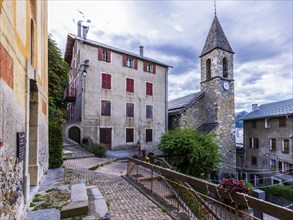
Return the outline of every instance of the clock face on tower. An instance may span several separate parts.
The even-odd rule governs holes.
[[[228,91],[230,88],[230,83],[228,81],[224,81],[223,84],[223,86],[224,90]]]

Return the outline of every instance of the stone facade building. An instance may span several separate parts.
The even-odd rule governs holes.
[[[48,99],[48,77],[47,62],[48,58],[47,35],[47,2],[27,0],[22,1],[10,0],[0,0],[0,159],[0,219],[21,219],[30,197],[30,186],[38,186],[43,175],[48,169],[48,111],[47,107]]]
[[[250,182],[255,185],[266,184],[293,184],[293,105],[293,99],[289,99],[272,103],[264,104],[258,106],[253,104],[253,110],[243,118],[244,124],[244,146],[245,150],[244,155],[244,168],[238,171],[243,179]]]
[[[70,84],[64,95],[65,100],[68,102],[68,118],[65,128],[65,135],[79,143],[84,139],[88,139],[95,143],[103,143],[113,150],[124,149],[129,149],[140,144],[141,149],[150,152],[154,151],[161,135],[166,131],[167,121],[167,79],[169,66],[156,60],[144,56],[142,45],[139,49],[139,54],[133,53],[107,45],[92,40],[86,39],[86,34],[81,35],[81,31],[79,28],[78,35],[69,34],[67,38],[67,43],[65,55],[65,60],[71,65],[70,78]]]
[[[223,162],[221,166],[221,172],[226,173],[235,174],[236,160],[235,129],[234,85],[233,62],[233,52],[216,15],[215,15],[202,52],[200,56],[201,70],[201,88],[200,92],[169,101],[168,106],[169,130],[186,126],[191,127],[204,132],[213,132],[216,136],[217,141],[220,145],[220,152],[223,156]]]

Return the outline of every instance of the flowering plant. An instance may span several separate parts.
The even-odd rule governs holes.
[[[219,187],[223,189],[227,192],[232,193],[238,192],[248,194],[250,192],[248,188],[242,183],[244,182],[234,179],[223,179],[220,184]]]

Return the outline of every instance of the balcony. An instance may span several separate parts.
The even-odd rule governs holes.
[[[67,102],[74,102],[76,98],[76,88],[72,87],[73,88],[66,88],[64,92],[64,101]]]

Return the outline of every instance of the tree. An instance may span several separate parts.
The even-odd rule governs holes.
[[[179,130],[170,131],[162,136],[160,141],[159,148],[163,153],[167,155],[167,159],[171,166],[172,166],[178,171],[186,174],[205,179],[209,178],[210,174],[217,171],[220,161],[219,147],[215,140],[213,134],[199,133],[194,130],[190,128],[183,128]]]
[[[66,62],[62,59],[61,52],[56,43],[49,34],[48,39],[48,77],[49,101],[49,168],[56,168],[61,166],[63,162],[63,147],[62,128],[61,124],[64,120],[66,104],[63,99],[63,93],[68,83],[68,66]]]
[[[68,84],[68,70],[69,68],[67,63],[62,58],[60,49],[57,46],[56,42],[53,40],[51,35],[48,36],[48,64],[49,98],[49,121],[56,120],[61,123],[63,121],[65,109],[66,109],[66,104],[63,99],[63,95],[64,91]]]

